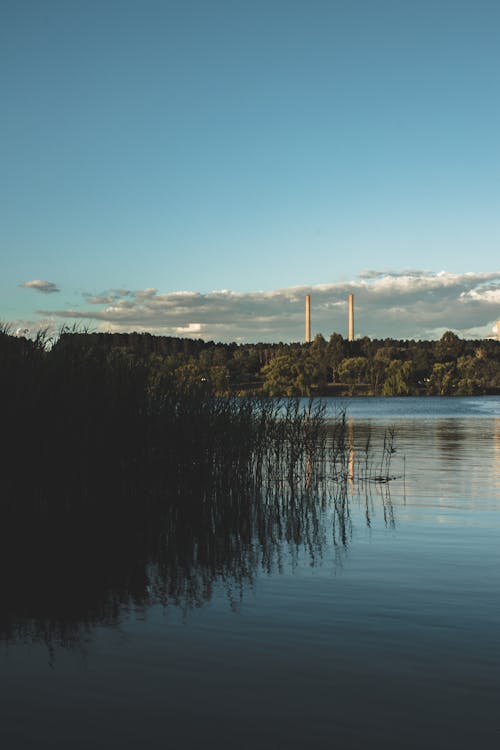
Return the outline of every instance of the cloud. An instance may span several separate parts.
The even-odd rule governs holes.
[[[374,271],[364,272],[354,280],[255,292],[237,292],[223,289],[204,294],[193,291],[160,292],[155,287],[135,291],[116,289],[95,296],[85,295],[88,308],[41,310],[39,314],[60,320],[83,321],[93,329],[108,331],[147,331],[154,334],[188,336],[221,341],[297,341],[304,339],[305,295],[311,294],[311,317],[313,334],[320,331],[327,338],[334,330],[347,336],[347,300],[349,292],[355,295],[355,335],[373,338],[430,339],[439,338],[445,330],[452,330],[462,337],[478,338],[491,336],[496,319],[500,317],[500,272],[454,274],[449,272],[432,273],[427,271],[409,270],[402,272]]]
[[[97,294],[91,294],[87,292],[83,292],[83,296],[88,304],[96,305],[111,304],[116,300],[121,299],[119,298],[133,297],[134,293],[129,290],[122,288],[112,289],[108,291]]]
[[[48,338],[56,337],[61,325],[60,321],[53,317],[46,317],[42,318],[34,319],[19,318],[11,320],[8,325],[11,335],[22,336],[32,338],[41,333]]]
[[[180,326],[176,328],[176,333],[181,336],[188,336],[194,334],[200,334],[202,327],[200,323],[190,323],[186,326]]]
[[[358,277],[362,279],[376,279],[381,278],[385,276],[390,276],[394,278],[405,276],[416,276],[426,272],[424,272],[421,270],[403,270],[399,271],[381,270],[367,269],[358,274]]]
[[[18,286],[26,288],[34,289],[45,294],[56,293],[60,291],[56,284],[52,282],[35,279],[35,280],[28,281],[24,282]]]

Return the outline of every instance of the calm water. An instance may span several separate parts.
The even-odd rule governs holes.
[[[313,503],[287,501],[288,511],[262,520],[245,535],[247,519],[235,513],[232,525],[190,535],[189,529],[166,536],[161,577],[154,571],[139,582],[132,567],[125,584],[111,564],[102,563],[101,577],[107,589],[97,597],[85,575],[68,581],[39,606],[38,641],[28,623],[31,601],[37,594],[25,583],[8,600],[25,619],[12,615],[10,631],[1,649],[0,737],[4,748],[336,748],[496,748],[499,744],[500,666],[500,398],[347,399],[352,464],[347,503],[340,508],[323,496]],[[393,424],[396,431],[389,484],[360,482],[366,463],[362,450],[371,436],[371,470],[377,469],[384,429]],[[71,628],[46,626],[71,612]],[[332,416],[338,407],[332,400],[327,407]]]

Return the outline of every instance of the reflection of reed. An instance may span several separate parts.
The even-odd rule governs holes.
[[[383,509],[384,525],[389,528],[395,528],[396,522],[395,523],[394,509],[391,497],[390,486],[386,484],[376,486],[376,498],[374,498],[372,490],[372,485],[366,484],[364,497],[365,511],[365,518],[367,526],[371,529],[372,523],[372,519],[376,512],[375,499],[377,499],[377,505],[381,505]]]
[[[353,419],[341,421],[334,429],[339,445],[344,447],[347,458],[347,465],[343,469],[350,495],[364,499],[366,526],[371,527],[376,505],[382,505],[384,522],[387,527],[395,527],[394,511],[390,490],[390,481],[400,477],[392,472],[392,462],[395,451],[395,431],[393,427],[374,426],[370,423],[355,424]],[[349,527],[350,519],[348,507],[344,509],[340,504],[340,493],[337,502],[342,511],[339,516],[344,525],[340,524],[341,530]],[[345,438],[338,438],[339,428],[345,431]],[[405,457],[403,456],[403,469],[401,477],[405,477]],[[348,535],[342,537],[347,541]],[[338,476],[339,472],[332,471]]]
[[[263,456],[272,469],[258,478],[220,482],[210,490],[186,480],[186,492],[147,498],[147,502],[122,502],[122,496],[88,498],[85,507],[76,506],[61,516],[58,505],[52,512],[47,505],[30,520],[16,508],[4,509],[0,533],[0,581],[3,593],[3,606],[0,618],[0,636],[9,639],[25,638],[43,641],[50,645],[78,643],[95,625],[117,623],[132,608],[146,608],[155,603],[186,608],[199,607],[211,599],[216,584],[222,584],[234,607],[260,570],[271,572],[280,570],[284,560],[306,555],[311,566],[320,561],[333,540],[334,549],[346,550],[353,531],[347,477],[339,482],[337,450],[327,456],[323,451],[315,455],[307,452],[296,464],[292,482],[288,474],[279,476],[270,456]],[[394,523],[388,491],[383,500],[385,522]]]
[[[33,524],[14,512],[4,515],[1,537],[1,581],[3,596],[0,633],[4,638],[28,637],[49,642],[71,643],[81,638],[85,631],[99,623],[116,623],[130,607],[146,607],[156,602],[185,608],[198,607],[211,599],[215,583],[222,582],[231,598],[237,601],[245,587],[251,584],[258,570],[274,571],[280,569],[285,548],[294,557],[303,550],[313,564],[326,547],[330,500],[324,493],[305,491],[298,486],[285,485],[228,489],[210,495],[189,493],[166,506],[149,507],[146,513],[131,513],[120,509],[119,497],[114,501],[112,513],[104,511],[103,498],[95,498],[95,516],[71,510],[63,520],[46,513]],[[334,498],[334,505],[341,544],[346,542],[345,522],[341,518],[347,509]]]

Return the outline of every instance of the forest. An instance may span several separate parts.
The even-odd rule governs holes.
[[[463,340],[449,330],[437,341],[378,339],[361,338],[350,342],[337,333],[332,333],[328,341],[319,333],[311,343],[218,343],[194,339],[159,336],[142,333],[90,333],[63,331],[49,347],[42,336],[35,342],[20,338],[18,347],[38,348],[41,356],[54,360],[74,356],[77,351],[87,362],[104,358],[117,358],[148,370],[151,383],[166,379],[177,382],[179,387],[200,388],[221,395],[261,394],[268,396],[352,395],[400,396],[413,395],[479,395],[500,393],[500,342],[495,340]]]

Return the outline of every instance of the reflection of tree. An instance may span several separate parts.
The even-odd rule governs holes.
[[[459,453],[466,437],[463,425],[458,419],[441,419],[436,426],[436,432],[439,448],[446,457],[451,454],[453,458],[458,459]]]

